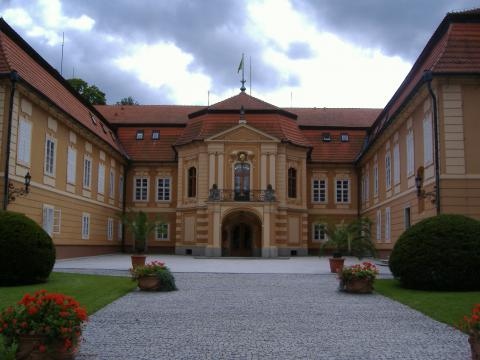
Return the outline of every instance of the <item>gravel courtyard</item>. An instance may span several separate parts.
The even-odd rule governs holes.
[[[167,293],[132,292],[91,316],[84,333],[84,339],[77,359],[298,359],[456,359],[469,359],[470,354],[466,335],[450,327],[432,320],[413,310],[379,295],[356,295],[341,293],[336,290],[337,282],[334,275],[288,274],[241,274],[175,273],[179,291]]]

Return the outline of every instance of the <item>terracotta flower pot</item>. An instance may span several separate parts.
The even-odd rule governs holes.
[[[43,336],[33,335],[19,335],[18,342],[18,348],[16,356],[16,360],[73,360],[78,349],[73,349],[65,350],[62,343],[60,341],[52,344],[47,344],[47,349],[43,352],[39,350],[40,345],[45,344],[45,339]]]
[[[134,269],[138,266],[144,266],[146,261],[146,255],[131,255],[132,268]]]
[[[480,334],[476,336],[470,334],[469,341],[471,348],[472,360],[480,360]]]
[[[363,294],[372,293],[373,289],[373,279],[363,278],[361,279],[351,279],[345,282],[344,284],[344,288],[346,292],[353,293],[361,293]]]
[[[343,268],[345,259],[340,257],[341,258],[334,257],[333,258],[329,258],[329,261],[331,273],[336,273],[340,272]]]
[[[137,281],[139,289],[145,291],[156,291],[160,290],[161,284],[161,283],[160,279],[156,276],[143,276],[137,279]]]

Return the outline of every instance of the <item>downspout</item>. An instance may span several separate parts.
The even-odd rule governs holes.
[[[19,79],[18,73],[15,70],[11,71],[9,76],[11,83],[11,88],[9,104],[9,109],[7,131],[6,146],[6,150],[5,173],[4,178],[3,201],[3,210],[7,210],[8,202],[9,172],[9,164],[11,148],[11,135],[12,129],[13,113],[14,99],[16,87],[16,83]]]
[[[427,83],[428,90],[430,95],[432,99],[433,109],[433,119],[434,141],[434,150],[435,172],[435,194],[436,214],[439,215],[440,213],[440,175],[439,152],[439,145],[438,122],[437,99],[435,94],[432,88],[431,84],[433,77],[432,71],[426,71],[423,76],[424,79]]]

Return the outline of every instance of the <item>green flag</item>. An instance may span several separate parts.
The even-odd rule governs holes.
[[[241,69],[242,70],[244,67],[244,56],[242,53],[242,57],[240,63],[238,67],[237,73],[239,73]]]

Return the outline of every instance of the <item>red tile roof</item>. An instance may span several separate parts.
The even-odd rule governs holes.
[[[297,115],[298,117],[297,121],[299,126],[339,127],[370,127],[375,120],[382,109],[362,108],[288,108],[289,111]]]
[[[189,114],[204,108],[204,106],[172,105],[132,105],[128,106],[116,105],[97,105],[96,108],[110,123],[115,125],[130,124],[153,124],[157,125],[162,124],[178,124],[182,125],[187,122]]]
[[[55,69],[54,69],[13,30],[8,25],[3,19],[0,19],[0,71],[5,73],[16,70],[22,81],[26,82],[38,91],[45,96],[57,106],[72,117],[97,136],[108,144],[114,149],[123,154],[121,147],[117,142],[115,136],[104,122],[102,128],[102,120],[98,117],[100,116],[95,109],[79,99],[80,96],[74,91]],[[95,124],[92,120],[92,113],[95,117]]]
[[[366,134],[366,130],[352,130],[350,129],[346,131],[336,130],[305,129],[301,131],[307,139],[313,146],[311,154],[311,161],[317,162],[338,163],[352,163],[358,155],[364,143]],[[347,133],[349,138],[348,142],[343,142],[339,139],[342,133]],[[331,138],[331,142],[323,142],[323,133],[329,133]]]
[[[172,127],[165,127],[159,128],[151,127],[147,128],[143,127],[120,127],[117,131],[117,135],[126,151],[133,161],[176,161],[175,152],[172,146],[178,138],[182,132],[184,128]],[[136,140],[136,134],[137,130],[144,130],[144,140]],[[158,130],[160,135],[158,140],[152,140],[152,130]]]

